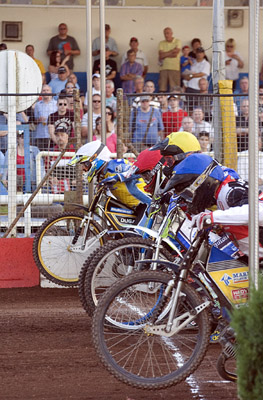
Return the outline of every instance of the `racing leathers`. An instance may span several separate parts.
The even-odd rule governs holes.
[[[212,212],[208,211],[199,214],[192,218],[198,229],[199,229],[212,224],[219,224],[224,225],[224,229],[229,233],[233,234],[238,243],[238,246],[243,253],[247,255],[249,251],[248,230],[249,217],[248,194],[248,183],[240,179],[236,179],[229,174],[224,181],[220,185],[215,193],[216,203],[218,209]],[[260,191],[259,198],[259,219],[260,231],[259,235],[260,241],[259,255],[263,258],[263,193]]]

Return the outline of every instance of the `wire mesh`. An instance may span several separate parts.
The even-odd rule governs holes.
[[[78,179],[76,169],[66,165],[76,150],[76,134],[78,138],[78,147],[81,143],[81,135],[80,120],[84,113],[79,110],[78,128],[73,124],[76,120],[76,111],[72,110],[69,116],[58,116],[58,102],[52,102],[52,107],[45,107],[41,98],[24,112],[16,115],[16,131],[8,132],[8,115],[0,113],[0,235],[4,234],[8,227],[8,193],[15,183],[16,203],[16,214],[20,211],[31,195],[54,164],[62,149],[66,148],[65,154],[45,181],[34,198],[17,223],[17,234],[23,236],[33,235],[47,217],[67,209],[69,200],[74,203],[84,199],[84,204],[88,204],[88,188],[82,177],[81,171]],[[248,110],[249,104],[247,95],[184,93],[178,91],[171,93],[149,93],[125,95],[118,104],[116,118],[119,143],[124,144],[123,151],[132,162],[135,155],[163,139],[172,132],[185,130],[192,133],[198,138],[202,151],[216,156],[221,163],[237,170],[243,179],[248,180]],[[263,93],[260,89],[259,98],[259,161],[259,184],[263,186],[263,155],[261,141],[263,126]],[[16,151],[11,156],[14,165],[10,167],[8,163],[8,135],[11,135],[12,143]],[[68,133],[56,132],[55,123],[57,127],[68,127]],[[50,133],[52,129],[56,142],[51,139]],[[215,126],[215,111],[217,115],[218,126]]]

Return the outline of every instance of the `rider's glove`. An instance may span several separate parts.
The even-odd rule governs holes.
[[[201,230],[210,226],[213,225],[214,222],[213,217],[213,213],[211,212],[203,212],[199,214],[192,217],[192,225],[193,227],[197,227],[198,230]]]
[[[100,185],[109,184],[114,184],[120,180],[120,178],[118,174],[116,174],[116,175],[108,177],[108,178],[103,179],[100,183]]]

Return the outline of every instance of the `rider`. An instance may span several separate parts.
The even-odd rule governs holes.
[[[221,166],[218,162],[207,155],[201,153],[191,155],[174,167],[172,178],[171,178],[163,191],[167,191],[173,188],[179,194],[188,202],[188,211],[194,215],[193,222],[199,230],[216,223],[224,225],[224,229],[235,236],[240,250],[248,256],[248,183],[240,178],[234,170]],[[262,227],[260,227],[260,242],[263,246],[263,194],[259,193],[259,222]],[[217,205],[217,210],[213,211],[206,210],[214,205]],[[261,246],[260,251],[260,257],[263,257],[263,249]]]
[[[154,179],[154,174],[149,178],[146,173],[158,170],[159,166],[164,164],[165,160],[158,149],[149,151],[148,149],[139,155],[137,160],[133,165],[133,169],[131,163],[125,159],[111,159],[111,154],[106,146],[99,141],[95,141],[83,145],[77,152],[68,165],[75,165],[81,163],[83,164],[83,168],[86,172],[88,181],[91,182],[95,175],[96,175],[99,182],[110,182],[112,185],[113,194],[122,202],[128,206],[134,208],[141,204],[145,204],[149,205],[151,202],[151,197],[147,192],[153,193],[152,186]],[[173,137],[172,144],[172,150],[171,154],[176,155],[183,155],[183,153],[193,151],[200,151],[200,146],[198,141],[195,136],[187,132],[177,132],[170,135],[166,138]],[[145,188],[145,182],[140,176],[140,174],[144,175],[148,187]],[[161,148],[163,142],[160,142]]]
[[[97,181],[100,182],[104,179],[113,177],[117,174],[121,176],[129,171],[132,165],[127,159],[111,159],[111,153],[107,147],[99,141],[93,141],[82,146],[68,164],[69,165],[75,165],[81,163],[86,174],[87,182],[91,182],[96,175]],[[135,209],[140,204],[145,204],[149,205],[151,202],[151,196],[144,191],[145,182],[138,174],[135,179],[130,179],[124,182],[120,178],[119,182],[109,179],[112,184],[111,189],[116,198],[127,206]]]

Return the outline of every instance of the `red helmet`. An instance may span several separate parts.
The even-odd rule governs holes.
[[[150,193],[153,194],[159,186],[161,182],[161,178],[157,180],[158,171],[160,171],[165,162],[165,158],[161,154],[160,150],[152,151],[146,149],[138,155],[137,160],[133,165],[134,173],[138,174],[142,174],[142,176],[146,183],[145,190]]]
[[[136,173],[141,173],[147,171],[152,171],[153,169],[157,164],[163,157],[161,154],[160,150],[151,151],[148,149],[146,149],[140,153],[137,158],[137,160],[133,165],[137,167],[138,168],[138,172]]]

